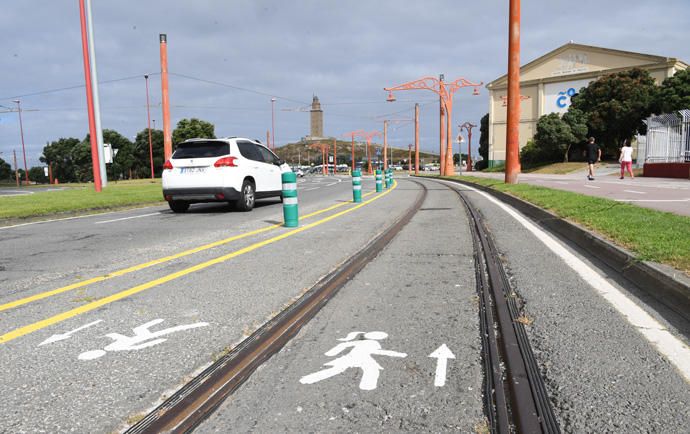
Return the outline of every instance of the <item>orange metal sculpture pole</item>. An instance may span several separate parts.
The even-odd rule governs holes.
[[[172,151],[172,140],[170,122],[170,109],[169,102],[168,79],[167,50],[167,34],[159,34],[160,48],[161,78],[162,93],[162,97],[161,101],[163,113],[164,152],[164,158],[166,161],[171,157]]]
[[[351,171],[354,172],[355,170],[355,160],[354,141],[354,134],[352,134],[351,139],[352,140],[351,147],[351,154],[352,152],[351,159]]]
[[[408,175],[411,175],[412,171],[412,163],[411,154],[412,144],[409,144],[408,147]]]
[[[419,105],[417,102],[415,105],[415,175],[419,175]]]
[[[520,0],[510,0],[509,27],[509,48],[508,71],[508,99],[507,118],[506,141],[506,158],[505,183],[515,184],[518,180],[518,175],[520,170],[519,153],[520,81]]]
[[[441,75],[440,80],[430,77],[426,77],[400,85],[383,89],[389,92],[388,101],[394,101],[395,99],[391,92],[395,90],[402,90],[425,89],[433,91],[439,95],[442,115],[440,120],[441,140],[441,172],[443,175],[450,165],[449,173],[453,173],[452,150],[452,95],[459,89],[463,87],[471,86],[475,88],[474,94],[478,95],[478,87],[484,83],[472,83],[463,78],[457,79],[450,83],[443,82],[443,76]],[[445,149],[443,138],[444,128],[445,130]],[[444,126],[444,114],[447,119]]]
[[[471,148],[472,128],[478,126],[469,122],[466,122],[459,126],[461,132],[464,128],[468,134],[468,154],[467,165],[466,172],[472,172],[472,163]]]

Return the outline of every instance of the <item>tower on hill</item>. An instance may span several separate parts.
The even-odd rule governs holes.
[[[310,132],[309,139],[317,139],[323,137],[323,111],[320,104],[318,97],[314,94],[312,105],[310,112]]]

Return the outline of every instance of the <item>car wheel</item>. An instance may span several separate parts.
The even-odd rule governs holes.
[[[190,205],[189,203],[182,201],[169,201],[168,203],[171,210],[176,213],[183,213],[187,211],[189,209]]]
[[[243,183],[239,198],[236,203],[236,208],[241,211],[250,211],[253,209],[255,202],[255,189],[254,185],[251,181],[245,180]]]

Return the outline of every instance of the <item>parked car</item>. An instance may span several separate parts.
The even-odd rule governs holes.
[[[256,198],[273,197],[282,197],[282,173],[291,170],[289,166],[266,147],[251,139],[232,137],[219,139],[189,139],[179,144],[169,160],[165,162],[162,178],[163,194],[171,210],[177,213],[187,211],[190,204],[204,202],[228,202],[235,205],[238,210],[245,211],[253,210]]]
[[[295,173],[297,177],[304,177],[304,173],[300,168],[296,167],[295,167],[293,168],[292,169],[294,173]]]

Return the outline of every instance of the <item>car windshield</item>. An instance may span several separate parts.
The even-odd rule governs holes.
[[[214,141],[209,141],[207,142],[192,142],[179,144],[172,157],[174,159],[201,158],[217,157],[229,154],[229,144],[224,142]]]

